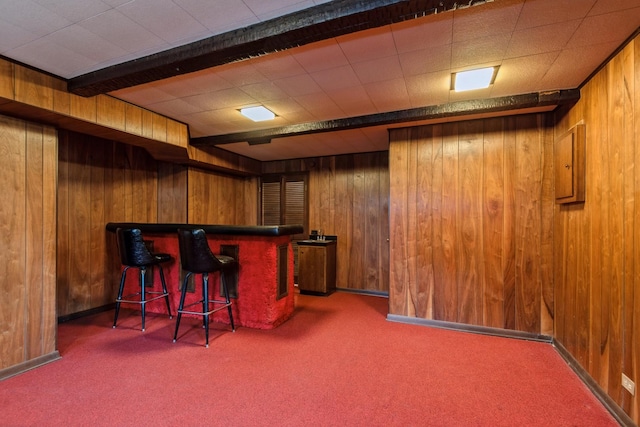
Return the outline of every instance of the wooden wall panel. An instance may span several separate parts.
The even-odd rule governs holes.
[[[483,158],[483,177],[482,186],[483,214],[484,220],[482,233],[483,237],[484,287],[482,295],[483,324],[492,327],[503,328],[505,323],[505,307],[503,281],[503,252],[505,199],[504,170],[504,121],[500,119],[492,119],[485,122],[484,140],[482,145],[485,154]]]
[[[181,166],[165,164],[155,160],[143,149],[78,133],[61,131],[58,163],[57,236],[57,304],[59,317],[106,305],[114,302],[121,269],[114,235],[105,231],[106,222],[187,222],[187,192],[186,169]]]
[[[53,129],[15,119],[0,116],[0,180],[3,184],[3,202],[0,207],[0,234],[4,244],[0,266],[0,292],[2,296],[0,303],[0,371],[13,366],[26,363],[34,359],[55,354],[55,291],[56,259],[55,248],[52,244],[55,240],[55,223],[56,175],[55,161],[57,153],[57,138]]]
[[[543,163],[551,158],[544,153],[550,146],[545,139],[550,135],[543,115],[527,115],[518,117],[470,121],[391,131],[389,165],[391,186],[390,193],[391,258],[390,267],[390,313],[395,314],[484,326],[507,328],[536,333],[541,333],[542,319],[550,319],[553,313],[544,308],[540,262],[543,241],[549,248],[551,244],[549,231],[542,239],[543,222],[550,228],[551,221],[542,222],[542,203],[548,203],[547,211],[553,211],[553,201],[549,196],[549,185],[543,195]]]
[[[631,395],[621,387],[622,372],[639,385],[640,351],[637,331],[640,323],[639,296],[640,276],[638,267],[640,236],[640,211],[638,195],[640,188],[640,94],[640,40],[636,38],[627,45],[582,88],[580,101],[571,108],[565,107],[555,114],[555,137],[579,123],[584,124],[586,131],[586,193],[584,202],[567,206],[559,205],[554,208],[554,237],[553,246],[556,253],[554,266],[555,302],[555,336],[608,395],[638,424],[639,418],[639,394]]]
[[[393,154],[383,152],[265,162],[261,171],[265,174],[291,173],[308,172],[309,222],[310,229],[323,229],[326,234],[334,234],[338,236],[336,273],[337,277],[337,287],[341,288],[385,293],[389,291],[389,234],[394,233],[389,224],[389,192],[390,180],[388,168],[388,157]]]
[[[251,200],[257,199],[258,190],[256,177],[240,177],[224,175],[195,168],[188,168],[187,176],[188,200],[188,223],[197,224],[257,225],[257,215],[256,202]]]

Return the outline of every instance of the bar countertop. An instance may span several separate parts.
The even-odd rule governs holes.
[[[110,222],[106,224],[106,231],[114,232],[119,228],[139,228],[142,232],[153,233],[177,233],[178,228],[194,229],[199,228],[203,229],[207,234],[253,236],[281,236],[298,234],[303,232],[303,225],[297,225],[256,226],[230,225],[216,225],[194,224],[166,223],[139,223],[127,222],[119,223]]]

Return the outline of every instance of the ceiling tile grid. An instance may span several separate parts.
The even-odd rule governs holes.
[[[332,120],[411,109],[485,97],[500,97],[525,93],[576,88],[640,26],[640,0],[490,0],[480,5],[418,18],[340,36],[188,74],[123,89],[110,93],[116,97],[188,123],[192,137],[228,134],[315,121]],[[65,78],[95,70],[329,2],[320,0],[0,0],[0,54]],[[326,153],[346,149],[369,151],[384,148],[385,127],[378,126],[353,132],[281,138],[277,145],[249,146],[244,141],[223,147],[257,159],[305,153],[298,146],[313,145],[306,153]],[[487,65],[501,65],[496,81],[490,89],[460,93],[450,92],[451,72]],[[239,115],[238,108],[263,104],[279,115],[274,123],[254,123]],[[276,154],[267,156],[271,146]]]

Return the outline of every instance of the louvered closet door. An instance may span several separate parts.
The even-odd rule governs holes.
[[[292,225],[299,224],[303,225],[304,229],[303,233],[292,236],[293,249],[294,253],[294,274],[297,281],[298,269],[298,249],[296,243],[297,241],[306,239],[308,236],[308,217],[306,189],[306,175],[297,175],[288,175],[266,176],[262,177],[261,194],[261,215],[262,225]]]

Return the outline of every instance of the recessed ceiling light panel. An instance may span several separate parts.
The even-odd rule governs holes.
[[[452,74],[452,89],[457,92],[488,88],[494,81],[497,73],[498,67],[488,67],[486,68],[465,71]]]
[[[275,114],[263,106],[252,107],[244,108],[240,109],[241,114],[250,119],[257,122],[261,121],[272,120],[275,118]]]

